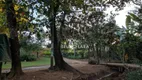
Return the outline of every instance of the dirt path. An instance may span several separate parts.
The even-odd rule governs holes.
[[[97,73],[102,72],[108,70],[108,73],[110,71],[108,67],[100,65],[92,65],[88,64],[88,61],[86,60],[79,60],[69,59],[65,58],[64,60],[69,64],[75,68],[79,70],[84,73],[92,73],[99,74]]]
[[[70,72],[64,71],[48,71],[48,67],[49,67],[48,65],[46,66],[33,67],[23,68],[23,69],[25,73],[23,76],[19,77],[19,79],[14,79],[17,80],[72,80],[77,77],[81,75],[76,75]],[[84,61],[80,60],[76,60],[68,59],[64,58],[65,61],[72,66],[80,71],[84,73],[90,74],[94,74],[100,76],[100,72],[101,74],[106,73],[110,73],[111,71],[108,67],[101,65],[89,65],[87,61],[85,60],[86,61],[82,60]],[[93,80],[95,79],[91,79],[89,80]]]

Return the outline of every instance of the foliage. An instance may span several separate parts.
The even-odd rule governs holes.
[[[142,70],[137,70],[135,71],[129,72],[126,76],[126,80],[141,80],[142,78]]]
[[[15,12],[15,14],[14,14],[16,17],[17,24],[18,24],[20,25],[16,27],[20,30],[18,31],[24,30],[26,26],[23,26],[29,22],[28,18],[29,12],[27,8],[27,6],[24,6],[19,3],[15,1],[14,0],[13,5]],[[7,23],[5,23],[6,21],[6,17],[5,13],[6,15],[6,10],[7,6],[5,5],[7,5],[5,0],[1,0],[0,3],[1,8],[0,6],[0,13],[1,11],[0,16],[3,15],[2,18],[3,16],[2,20],[3,18],[3,24],[0,24],[0,26],[3,25],[3,27],[7,27],[6,26]]]
[[[28,52],[38,51],[42,49],[41,44],[42,43],[37,41],[34,39],[26,37],[28,36],[23,36],[22,38],[21,36],[20,44],[22,48],[23,48]]]
[[[105,16],[106,16],[103,11],[110,5],[116,6],[120,8],[122,8],[125,4],[125,2],[129,2],[131,0],[111,0],[107,1],[103,0],[24,0],[20,1],[22,2],[16,1],[14,0],[14,6],[15,14],[18,25],[19,26],[15,29],[20,33],[21,46],[27,53],[31,53],[33,51],[37,51],[41,49],[39,43],[38,44],[34,43],[31,42],[35,40],[28,41],[26,40],[22,42],[23,38],[23,34],[24,36],[28,31],[29,33],[28,37],[31,38],[31,35],[36,34],[38,40],[45,38],[44,32],[41,27],[45,26],[48,28],[54,29],[53,31],[49,30],[47,31],[48,35],[51,31],[54,34],[51,34],[51,35],[55,42],[52,42],[54,45],[55,48],[61,40],[66,39],[77,39],[81,40],[90,47],[90,50],[92,53],[95,52],[95,47],[96,49],[97,57],[101,54],[105,47],[107,44],[107,46],[111,44],[114,38],[114,33],[116,29],[116,27],[115,22],[108,22],[107,24],[105,19],[104,21]],[[2,12],[6,6],[3,5],[5,4],[5,0],[1,0],[0,2],[4,4],[1,4],[2,8],[0,8]],[[64,31],[63,38],[61,33],[57,36],[59,30],[59,32],[60,32]],[[56,48],[57,52],[54,51],[56,55],[60,55],[57,53],[58,51]],[[60,31],[60,30],[63,26],[64,29]],[[47,51],[46,54],[49,54],[49,51]],[[56,31],[56,26],[57,28],[58,31]],[[81,54],[84,52],[80,52]],[[4,30],[5,31],[8,29]],[[60,39],[61,38],[62,38],[64,39]]]
[[[20,54],[21,61],[26,61],[24,60],[28,61],[32,61],[36,60],[36,56],[33,54],[31,53],[36,52],[40,52],[38,51],[42,50],[41,44],[37,42],[38,43],[33,43],[32,40],[28,39],[27,37],[23,37],[20,41],[21,49],[20,50],[21,54],[20,52],[21,56]]]
[[[133,12],[129,12],[128,16],[127,14],[126,23],[126,27],[133,27],[134,26],[137,31],[137,33],[141,34],[142,32],[141,23],[142,25],[142,10],[141,1],[139,0],[137,1],[136,1],[133,3],[137,5],[138,6],[140,7],[138,8],[136,8]]]
[[[47,49],[49,50],[46,50],[42,53],[45,55],[51,55],[51,50]]]
[[[24,48],[21,48],[20,51],[21,55],[20,53],[20,60],[23,61],[35,61],[36,60],[36,56],[32,54],[28,51],[24,50]]]
[[[127,1],[118,0],[118,1],[111,0],[107,1],[101,0],[95,1],[97,0],[86,0],[88,1],[80,0],[47,0],[49,1],[41,0],[37,0],[37,3],[39,4],[32,4],[36,1],[27,1],[28,4],[29,2],[32,6],[32,8],[36,10],[41,16],[45,16],[45,18],[42,18],[42,21],[41,18],[36,19],[36,21],[40,23],[42,26],[46,26],[48,28],[50,27],[51,31],[52,29],[51,34],[51,35],[54,42],[52,42],[54,46],[53,52],[55,52],[54,55],[55,58],[58,58],[56,55],[60,55],[60,50],[61,49],[57,50],[57,47],[59,44],[62,39],[62,34],[61,34],[63,30],[61,32],[62,26],[64,29],[64,34],[69,38],[73,38],[72,35],[68,35],[71,34],[71,27],[67,27],[66,26],[72,25],[73,30],[77,30],[75,31],[77,34],[73,36],[78,38],[77,36],[81,37],[81,39],[85,37],[83,36],[82,38],[82,33],[86,32],[85,31],[84,27],[86,26],[85,24],[91,23],[93,28],[95,29],[94,26],[97,27],[99,23],[100,23],[105,19],[102,19],[103,18],[104,18],[103,12],[100,11],[102,10],[100,9],[105,10],[106,7],[111,4],[111,5],[115,6],[116,5],[119,7],[126,5],[124,4],[130,0]],[[99,43],[104,41],[106,41],[101,39],[102,35],[100,38],[99,36],[101,35],[94,36],[96,37],[95,40],[96,42],[93,42],[93,45],[96,43],[97,43],[97,46],[100,46]],[[79,19],[77,18],[81,16],[78,15],[78,11],[83,14],[83,19],[79,18]],[[94,32],[100,32],[96,34],[101,34],[101,29],[102,28],[94,30]],[[56,30],[57,27],[60,31],[59,36]],[[85,17],[84,19],[84,15],[85,15],[87,15],[87,18]],[[88,27],[87,25],[86,29],[90,28],[90,26]],[[91,38],[94,37],[92,33],[91,37],[92,36]],[[91,15],[89,13],[88,15],[86,14],[91,12]],[[97,8],[98,7],[100,7],[101,9],[98,8],[98,11]],[[75,23],[80,23],[79,25]],[[104,43],[101,43],[101,47],[102,47],[102,44]],[[86,20],[87,21],[82,21],[82,20]],[[99,49],[100,47],[96,47]],[[75,16],[73,15],[76,14]],[[93,24],[96,23],[98,24]],[[65,27],[67,28],[66,30]],[[90,42],[92,45],[91,41]],[[101,19],[99,18],[101,17]],[[90,30],[92,30],[91,28]],[[91,40],[93,41],[93,39]],[[55,46],[56,44],[57,46]],[[60,48],[59,46],[58,48]],[[99,51],[101,51],[100,49]],[[58,59],[54,59],[56,60]],[[56,62],[58,61],[54,61]],[[93,20],[94,19],[96,20]],[[90,22],[91,21],[93,22]],[[67,24],[64,24],[65,23]],[[75,24],[72,24],[73,23]],[[79,26],[76,26],[77,25]],[[80,29],[81,28],[83,29]],[[87,30],[86,31],[87,33]],[[57,40],[54,40],[55,39]],[[87,42],[87,39],[86,40]],[[98,51],[97,52],[98,54]]]
[[[36,56],[31,54],[24,54],[20,55],[20,60],[23,61],[35,61],[36,60]]]
[[[62,49],[62,53],[64,57],[67,57],[71,55],[74,55],[74,51],[73,50],[68,48],[69,49],[63,50]]]
[[[142,40],[141,40],[140,36],[135,35],[135,32],[133,32],[133,28],[129,29],[131,28],[128,29],[128,28],[123,31],[122,29],[123,29],[124,28],[120,29],[120,33],[116,35],[118,35],[119,42],[118,40],[112,47],[113,48],[112,51],[113,52],[116,54],[118,54],[120,59],[121,59],[121,61],[131,62],[135,62],[133,61],[137,59],[141,60],[140,55],[141,57],[141,49],[140,48],[142,47],[141,44]],[[128,58],[127,59],[125,58],[126,56],[126,54]],[[121,31],[122,30],[122,33]]]
[[[6,25],[7,24],[6,21],[6,14],[2,12],[0,12],[0,34],[7,34],[5,35],[9,36],[9,30]]]
[[[76,54],[75,56],[74,53],[70,53],[72,52],[68,53],[61,53],[64,55],[62,56],[67,58],[74,59],[82,59],[81,54],[77,53]]]
[[[73,56],[75,55],[68,55],[67,58],[72,59],[81,59],[83,58],[79,55]]]
[[[85,50],[75,50],[75,51],[72,49],[69,48],[65,50],[62,50],[62,55],[67,58],[76,59],[82,59],[87,58],[87,51]]]

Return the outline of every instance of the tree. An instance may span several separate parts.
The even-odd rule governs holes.
[[[18,36],[17,23],[15,13],[13,0],[6,0],[6,8],[7,22],[10,34],[10,38],[11,48],[10,46],[11,50],[11,52],[12,56],[11,54],[12,62],[12,67],[10,72],[9,77],[17,77],[21,75],[22,73],[23,75],[20,59],[20,48]]]
[[[138,8],[137,8],[133,11],[129,12],[126,18],[126,25],[125,32],[123,36],[124,36],[122,42],[123,40],[122,44],[124,44],[124,47],[125,51],[128,55],[127,63],[128,62],[132,62],[134,58],[141,60],[141,56],[140,58],[141,52],[141,48],[140,50],[141,46],[141,41],[142,27],[141,29],[142,20],[141,16],[142,14],[141,9],[142,11],[141,1],[139,0],[136,2],[132,2],[138,6],[140,7]],[[126,41],[128,42],[123,42]]]
[[[50,30],[52,38],[53,48],[54,55],[55,61],[55,67],[61,69],[66,69],[67,67],[67,65],[63,59],[60,49],[60,44],[61,40],[60,40],[58,35],[57,34],[57,25],[56,23],[60,21],[57,21],[57,15],[61,14],[59,13],[63,13],[67,12],[67,14],[71,14],[70,15],[79,10],[82,10],[79,12],[85,13],[83,12],[87,13],[89,12],[85,11],[87,9],[92,7],[93,5],[94,7],[94,8],[99,6],[103,7],[101,6],[105,7],[110,4],[119,6],[120,7],[125,5],[124,2],[126,1],[118,0],[120,1],[110,0],[109,1],[97,0],[99,1],[93,0],[94,1],[90,0],[75,0],[77,1],[73,0],[59,0],[61,1],[57,0],[38,0],[34,1],[28,1],[27,4],[29,4],[31,7],[33,12],[33,10],[35,10],[40,14],[42,14],[38,16],[40,17],[41,15],[43,16],[47,16],[44,18],[36,21],[38,22],[40,21],[41,25],[46,26],[48,28],[50,27],[51,30]],[[60,28],[63,26],[58,27]],[[128,2],[127,0],[126,2]],[[33,6],[31,6],[32,4]],[[74,10],[75,8],[75,12]]]
[[[72,14],[77,11],[78,10],[84,9],[83,10],[79,12],[83,12],[81,13],[85,12],[85,9],[90,8],[91,8],[91,6],[97,7],[98,6],[106,6],[106,4],[118,5],[119,7],[124,6],[124,2],[121,0],[120,0],[120,4],[118,1],[101,1],[103,0],[96,1],[88,0],[90,4],[89,5],[87,1],[80,0],[74,1],[75,0],[71,1],[67,1],[69,0],[64,1],[60,0],[61,1],[57,0],[47,0],[49,1],[42,0],[38,0],[38,4],[41,4],[33,8],[37,8],[37,11],[43,15],[45,15],[46,16],[48,20],[46,21],[48,21],[47,26],[51,28],[51,32],[53,47],[54,56],[55,60],[55,67],[59,68],[60,69],[64,69],[66,68],[65,63],[62,57],[60,49],[60,41],[57,35],[57,27],[56,23],[58,22],[57,19],[58,17],[56,16],[60,13],[68,12],[68,14]],[[58,27],[60,28],[63,26]],[[75,8],[75,11],[74,10]],[[87,11],[86,12],[87,14]]]
[[[0,14],[0,32],[1,34],[5,34],[9,35],[9,33],[8,29],[6,25],[6,15],[3,11],[4,4],[0,9],[1,9]],[[1,2],[0,1],[0,3],[1,3]]]
[[[51,19],[50,17],[51,21],[51,25],[50,23],[51,30],[52,40],[51,39],[53,46],[53,50],[55,62],[55,64],[54,68],[57,69],[64,70],[68,70],[76,72],[79,72],[80,74],[80,72],[74,69],[66,63],[63,59],[61,52],[61,48],[59,47],[61,47],[60,42],[57,36],[57,34],[56,23],[55,23],[57,12],[59,8],[59,0],[55,0],[54,2],[51,2],[51,6],[50,6],[52,11],[51,14],[53,15],[50,15]]]

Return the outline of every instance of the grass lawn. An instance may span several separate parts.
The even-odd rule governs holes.
[[[22,67],[27,67],[36,66],[49,65],[50,63],[50,58],[48,57],[41,57],[41,58],[35,61],[27,62],[22,62]],[[9,62],[5,63],[7,64],[3,64],[2,68],[4,69],[8,69],[11,68],[11,63]]]

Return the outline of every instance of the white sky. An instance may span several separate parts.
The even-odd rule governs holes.
[[[125,27],[126,14],[127,15],[128,15],[128,11],[129,12],[136,9],[136,7],[139,7],[135,5],[132,3],[128,3],[130,4],[126,4],[126,6],[123,10],[116,12],[114,7],[111,7],[106,10],[105,13],[108,13],[110,15],[109,13],[112,11],[113,13],[117,13],[119,14],[115,17],[116,23],[117,25],[121,27],[124,26]]]
[[[125,8],[123,8],[125,9],[118,12],[120,14],[115,17],[116,23],[117,25],[121,27],[124,26],[125,26],[126,15],[128,15],[128,12],[132,11],[130,10],[135,10],[136,9],[136,5],[135,5],[131,3],[132,4],[127,4]]]

